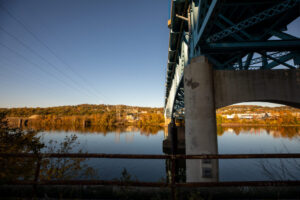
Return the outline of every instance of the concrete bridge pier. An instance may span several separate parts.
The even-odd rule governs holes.
[[[185,94],[184,98],[185,104],[185,133],[186,153],[187,155],[208,154],[218,154],[217,140],[215,108],[213,79],[214,75],[212,66],[204,56],[200,56],[192,59],[190,64],[184,69],[184,88]],[[186,178],[187,182],[218,181],[218,160],[186,160]]]

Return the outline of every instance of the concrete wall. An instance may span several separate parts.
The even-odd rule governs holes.
[[[186,153],[187,155],[210,154],[218,154],[216,127],[216,119],[214,99],[214,84],[213,80],[214,76],[212,66],[204,56],[200,56],[192,59],[190,64],[184,70],[184,89],[185,93],[184,97],[185,105],[185,131]],[[193,159],[195,160],[186,160],[186,182],[199,182],[203,181],[208,182],[213,182],[218,180],[218,160],[212,160],[206,161]]]
[[[279,103],[296,107],[300,108],[300,70],[278,70],[238,71],[234,71],[214,70],[214,83],[215,105],[216,109],[236,103],[251,101],[261,101]]]

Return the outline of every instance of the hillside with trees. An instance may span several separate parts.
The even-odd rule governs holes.
[[[20,125],[20,118],[23,124],[33,125],[37,127],[63,127],[74,128],[96,126],[123,126],[132,125],[140,127],[145,126],[163,126],[164,124],[163,108],[142,107],[121,105],[101,105],[81,104],[83,105],[67,106],[63,106],[43,108],[0,108],[0,113],[4,113],[9,120],[11,124],[16,126]],[[233,105],[216,110],[217,123],[218,125],[229,126],[248,126],[258,125],[271,126],[300,126],[300,109],[298,109],[286,106],[274,107],[267,107],[251,105]]]
[[[272,107],[255,106],[249,105],[234,105],[232,106],[225,107],[217,110],[217,124],[222,125],[227,125],[231,126],[236,125],[255,125],[276,126],[300,126],[300,109],[289,107],[288,106]]]
[[[23,123],[36,124],[47,126],[57,126],[61,125],[86,126],[99,125],[103,126],[126,125],[131,125],[146,126],[150,125],[157,126],[162,126],[164,122],[163,108],[138,107],[134,106],[118,105],[99,105],[81,104],[83,105],[69,106],[65,106],[42,108],[9,108],[11,109],[4,108],[0,108],[0,113],[5,113],[10,122],[14,124],[19,123],[20,119],[22,119]]]

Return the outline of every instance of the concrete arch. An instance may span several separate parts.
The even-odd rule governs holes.
[[[256,101],[278,103],[295,107],[300,109],[300,70],[270,70],[248,71],[229,71],[219,70],[214,72],[214,83],[215,107],[216,109],[237,103],[243,102]]]

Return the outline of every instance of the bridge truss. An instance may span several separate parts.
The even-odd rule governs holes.
[[[180,118],[184,117],[184,87],[183,83],[184,69],[190,62],[192,58],[202,55],[206,56],[213,66],[214,70],[267,70],[279,68],[298,69],[300,64],[300,39],[287,30],[288,25],[293,22],[300,26],[300,0],[172,0],[169,24],[170,31],[166,82],[165,105],[165,117],[170,118]]]

